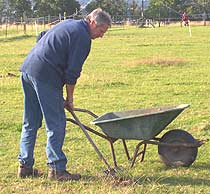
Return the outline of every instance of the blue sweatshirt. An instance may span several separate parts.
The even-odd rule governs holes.
[[[50,85],[59,89],[61,89],[64,84],[76,84],[77,80],[80,76],[82,70],[82,66],[88,55],[90,51],[91,45],[91,38],[89,29],[88,24],[85,20],[73,20],[69,19],[62,22],[56,25],[51,29],[41,38],[30,52],[20,68],[20,71],[25,72],[31,76]]]

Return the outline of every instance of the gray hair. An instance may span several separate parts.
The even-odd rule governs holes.
[[[94,10],[88,15],[87,15],[86,19],[90,21],[94,20],[95,22],[96,20],[96,25],[99,26],[107,24],[110,28],[111,26],[112,20],[110,15],[106,12],[101,9],[102,8],[98,8]]]

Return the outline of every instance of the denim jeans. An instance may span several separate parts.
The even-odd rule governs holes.
[[[46,127],[47,137],[46,154],[48,159],[48,163],[49,167],[54,168],[60,171],[66,170],[66,166],[67,160],[65,155],[62,150],[65,135],[66,119],[64,108],[63,99],[63,91],[52,87],[46,84],[42,81],[35,79],[26,73],[22,73],[21,77],[24,96],[24,109],[22,130],[20,144],[20,153],[18,157],[20,163],[28,167],[32,167],[34,163],[34,150],[36,139],[38,129],[41,127],[43,116],[44,118]]]

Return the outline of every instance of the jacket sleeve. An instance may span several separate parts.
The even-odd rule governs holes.
[[[77,80],[80,76],[80,74],[82,70],[83,63],[84,63],[90,51],[91,41],[88,39],[84,39],[84,37],[82,38],[77,39],[79,40],[74,40],[74,41],[73,45],[72,42],[69,50],[69,54],[68,57],[67,64],[66,68],[64,72],[64,82],[67,84],[76,84]]]

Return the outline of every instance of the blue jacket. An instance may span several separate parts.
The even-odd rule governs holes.
[[[91,45],[91,37],[88,25],[85,20],[73,20],[69,19],[62,22],[56,25],[51,29],[47,31],[45,35],[41,38],[30,52],[20,68],[20,71],[25,72],[35,78],[46,83],[47,84],[60,89],[62,88],[64,84],[76,84],[77,80],[80,76],[82,70],[82,66],[88,55],[90,51]]]

